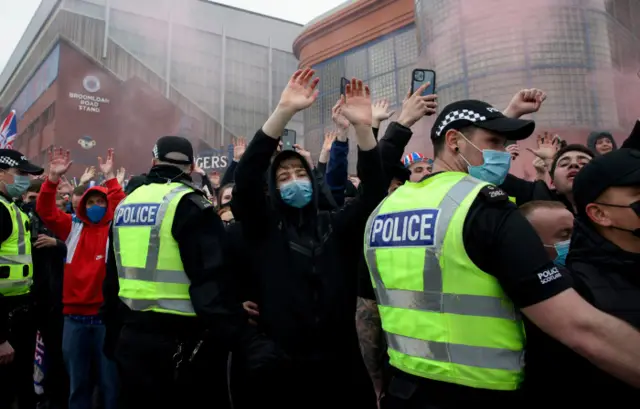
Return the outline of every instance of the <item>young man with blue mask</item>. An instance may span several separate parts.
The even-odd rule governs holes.
[[[502,190],[495,186],[503,181],[509,170],[510,156],[505,150],[506,140],[521,140],[531,136],[535,126],[532,121],[508,118],[486,102],[466,100],[453,103],[444,108],[436,120],[431,134],[435,156],[433,173],[417,183],[404,184],[384,200],[370,216],[364,238],[366,258],[379,306],[381,322],[387,343],[391,373],[381,403],[381,408],[465,408],[484,404],[497,408],[512,408],[524,405],[520,389],[524,377],[525,325],[535,326],[623,381],[640,387],[640,356],[637,350],[640,333],[620,320],[593,307],[574,291],[569,280],[550,258],[534,229]],[[542,348],[526,337],[527,352]]]
[[[340,102],[341,112],[353,127],[359,148],[358,162],[361,172],[362,193],[338,210],[324,211],[319,208],[318,199],[321,192],[313,177],[310,164],[298,152],[284,150],[271,159],[287,124],[297,113],[311,106],[318,95],[318,81],[312,69],[298,70],[291,78],[275,110],[247,147],[236,169],[232,208],[236,220],[240,223],[247,250],[245,269],[235,272],[240,280],[252,284],[253,291],[246,298],[258,305],[258,316],[252,316],[258,326],[290,359],[281,361],[276,373],[265,374],[246,390],[251,392],[238,395],[240,399],[256,399],[241,407],[251,407],[275,405],[282,408],[326,408],[349,397],[358,402],[361,408],[375,407],[374,393],[359,352],[355,329],[357,270],[348,267],[356,264],[367,216],[385,196],[388,188],[372,127],[372,109],[369,87],[354,78],[346,87],[346,94]],[[268,177],[269,189],[266,195],[263,188],[265,172]]]
[[[567,256],[570,246],[574,223],[574,216],[566,207],[564,203],[555,201],[533,201],[525,204],[519,208],[520,211],[532,225],[535,231],[537,232],[549,255],[554,261],[556,265],[565,266]]]

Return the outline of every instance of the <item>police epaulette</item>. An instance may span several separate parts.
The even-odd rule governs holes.
[[[508,201],[509,198],[506,192],[499,188],[493,185],[487,185],[481,189],[480,194],[487,202],[494,203]]]

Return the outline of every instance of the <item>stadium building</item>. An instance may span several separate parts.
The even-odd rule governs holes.
[[[355,2],[350,1],[309,23],[294,43],[294,51],[302,66],[310,65],[317,69],[322,81],[320,104],[305,113],[304,120],[308,146],[319,149],[324,131],[332,128],[330,108],[338,97],[341,77],[357,76],[370,83],[375,98],[386,98],[399,109],[410,83],[410,71],[416,67],[436,70],[439,103],[441,107],[453,101],[468,98],[487,100],[497,107],[505,107],[515,92],[522,88],[537,87],[547,91],[548,99],[541,111],[533,117],[538,123],[537,131],[558,133],[570,142],[585,143],[588,133],[595,130],[611,130],[619,144],[628,135],[640,112],[636,99],[640,92],[640,2],[631,0],[425,0],[363,0]],[[432,119],[421,120],[415,127],[409,149],[431,153],[428,135]],[[531,165],[522,160],[514,162],[515,173],[523,173],[525,164],[531,171]],[[520,145],[533,148],[533,138]]]
[[[297,24],[207,1],[192,0],[43,0],[0,76],[0,106],[4,117],[12,110],[16,111],[19,122],[15,147],[40,163],[44,163],[46,150],[53,145],[69,148],[78,167],[73,173],[78,173],[109,148],[115,148],[119,164],[131,172],[142,172],[149,166],[153,143],[160,135],[179,134],[193,139],[201,165],[213,168],[224,168],[228,163],[228,147],[234,136],[252,136],[262,125],[278,101],[281,92],[298,63],[291,51],[293,41],[303,28]],[[301,115],[288,125],[300,135],[304,135]]]

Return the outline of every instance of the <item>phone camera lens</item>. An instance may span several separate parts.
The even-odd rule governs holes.
[[[415,72],[414,79],[417,81],[424,81],[424,72],[420,71],[416,71],[418,72]]]

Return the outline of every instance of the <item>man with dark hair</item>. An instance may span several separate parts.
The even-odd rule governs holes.
[[[574,179],[583,166],[597,155],[586,146],[578,144],[570,144],[555,152],[544,150],[537,150],[537,154],[545,160],[549,167],[551,179],[555,188],[551,188],[542,180],[528,181],[509,174],[500,186],[503,190],[516,199],[516,203],[520,206],[530,201],[537,200],[558,201],[563,203],[570,212],[575,213],[572,189]]]
[[[624,322],[598,310],[586,302],[571,288],[570,283],[550,259],[532,226],[509,200],[507,194],[495,186],[503,182],[509,170],[511,155],[505,149],[506,140],[524,140],[534,132],[534,121],[509,118],[486,102],[467,100],[453,103],[443,109],[436,120],[431,135],[437,149],[433,173],[418,183],[405,184],[378,206],[369,219],[365,236],[365,252],[380,309],[381,324],[385,331],[392,374],[382,405],[390,407],[409,407],[458,408],[481,404],[508,408],[521,406],[519,390],[524,374],[524,332],[520,311],[536,326],[613,375],[634,386],[640,386],[640,334]],[[530,104],[539,106],[542,96],[536,96]]]

